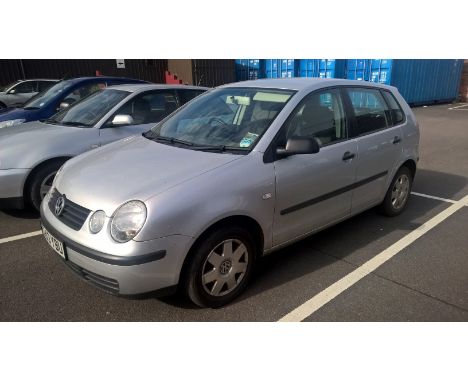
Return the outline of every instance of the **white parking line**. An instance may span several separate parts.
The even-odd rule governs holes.
[[[438,214],[377,255],[344,277],[313,297],[309,300],[280,319],[281,322],[298,322],[303,320],[312,314],[366,276],[370,274],[405,248],[460,209],[468,205],[468,194],[466,196]]]
[[[411,192],[412,195],[428,198],[437,200],[442,201],[449,203],[456,203],[456,201],[449,199],[439,197],[425,194],[416,192]]]
[[[460,108],[467,107],[468,105],[468,104],[460,104],[460,105],[453,107],[448,108],[448,110],[451,110]]]
[[[42,231],[38,230],[40,231],[35,231],[27,233],[9,237],[1,239],[0,240],[0,244],[1,244],[14,241],[23,239],[39,235],[43,234],[42,233]]]

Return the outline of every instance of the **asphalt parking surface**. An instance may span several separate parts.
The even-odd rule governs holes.
[[[276,321],[342,278],[450,206],[450,202],[412,195],[406,211],[398,217],[388,218],[370,210],[260,260],[254,280],[244,294],[232,304],[220,309],[198,309],[178,295],[163,298],[149,297],[138,299],[128,299],[112,296],[87,284],[70,271],[48,246],[41,235],[0,244],[0,320],[5,321]],[[305,321],[468,321],[468,207],[463,207],[397,254],[377,269],[360,280],[309,316]],[[468,108],[449,109],[455,105],[439,105],[415,109],[421,128],[421,157],[413,191],[419,193],[457,201],[468,195]],[[38,216],[30,211],[0,211],[0,239],[39,230]]]

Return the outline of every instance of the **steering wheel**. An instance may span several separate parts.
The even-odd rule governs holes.
[[[91,120],[94,120],[98,118],[98,116],[94,113],[90,111],[85,111],[87,112],[84,112],[82,116],[91,116]],[[86,117],[85,119],[87,119]]]
[[[213,117],[208,120],[208,124],[210,125],[214,122],[216,122],[221,125],[228,125],[225,121],[218,117]]]

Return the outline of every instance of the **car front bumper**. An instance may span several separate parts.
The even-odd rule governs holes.
[[[131,241],[123,244],[130,248],[125,255],[112,253],[112,251],[103,251],[102,248],[95,249],[83,242],[83,232],[79,233],[65,226],[50,210],[46,202],[41,204],[41,224],[50,234],[63,243],[66,254],[65,263],[82,278],[98,287],[114,294],[123,295],[137,295],[155,291],[171,293],[175,289],[179,281],[180,272],[186,255],[194,239],[188,236],[175,235],[143,242]],[[85,225],[89,223],[87,218]]]
[[[29,169],[2,169],[0,172],[0,208],[23,208],[24,204],[23,199],[23,190],[25,181],[29,172]]]

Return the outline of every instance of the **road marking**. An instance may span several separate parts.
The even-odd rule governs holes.
[[[448,108],[448,110],[451,110],[461,108],[468,106],[468,104],[460,104],[460,105]]]
[[[23,239],[40,235],[42,234],[42,231],[38,230],[40,231],[35,231],[27,233],[9,237],[1,239],[0,240],[0,244],[1,244],[14,241]]]
[[[433,199],[446,202],[449,203],[456,203],[456,201],[449,199],[439,197],[425,194],[416,192],[411,192],[412,195],[414,195],[427,198]]]
[[[305,319],[353,285],[366,276],[373,272],[379,267],[433,228],[445,220],[450,216],[468,204],[468,194],[466,196],[432,218],[374,257],[347,275],[319,293],[306,302],[283,317],[278,321],[283,322],[298,322]]]

